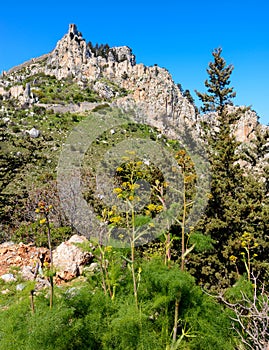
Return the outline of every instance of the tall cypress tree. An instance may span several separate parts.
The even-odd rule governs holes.
[[[212,196],[210,202],[207,214],[209,216],[211,226],[213,221],[218,221],[221,227],[225,226],[228,219],[227,215],[226,206],[230,201],[229,199],[235,197],[236,189],[240,180],[242,173],[239,166],[236,162],[238,158],[236,151],[238,145],[231,131],[231,123],[239,116],[228,107],[233,105],[231,100],[236,94],[230,86],[230,79],[233,69],[231,65],[227,66],[225,60],[221,57],[222,49],[218,48],[213,51],[213,55],[214,61],[209,63],[209,67],[207,71],[210,78],[204,82],[207,89],[206,93],[196,92],[199,98],[203,103],[202,111],[210,114],[215,119],[209,118],[205,125],[206,129],[206,141],[208,145],[208,152],[211,165],[212,174],[211,191]]]
[[[196,276],[199,282],[209,287],[225,288],[232,284],[238,276],[233,262],[230,261],[230,257],[240,253],[240,239],[246,230],[255,236],[255,225],[259,224],[253,221],[253,208],[258,211],[262,210],[260,191],[260,184],[253,182],[251,189],[248,185],[250,180],[239,165],[238,144],[232,132],[233,125],[242,113],[242,109],[232,106],[232,99],[236,94],[230,86],[230,79],[233,69],[232,65],[227,66],[225,61],[221,56],[222,51],[220,47],[212,52],[214,61],[209,63],[208,73],[210,78],[205,81],[206,93],[195,92],[203,103],[202,112],[209,112],[205,124],[205,135],[212,174],[211,191],[208,207],[204,216],[200,221],[198,228],[215,240],[215,250],[209,254],[195,254],[189,264],[189,268]],[[244,264],[238,255],[238,267],[240,274],[245,271]]]

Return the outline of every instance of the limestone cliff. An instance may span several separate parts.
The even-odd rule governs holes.
[[[54,76],[58,79],[71,78],[94,89],[102,98],[113,99],[114,104],[125,108],[138,106],[151,122],[155,120],[153,124],[163,130],[165,126],[161,117],[165,116],[174,124],[180,124],[185,119],[193,123],[195,122],[195,113],[193,105],[183,96],[167,70],[156,66],[148,67],[143,64],[136,64],[136,58],[128,46],[105,48],[97,50],[85,41],[75,24],[70,24],[68,32],[57,44],[52,52],[39,58],[33,59],[7,72],[5,81],[0,82],[0,93],[5,97],[13,96],[23,103],[28,102],[34,103],[38,102],[27,85],[27,89],[22,87],[23,80],[30,75],[41,73]],[[118,96],[107,82],[111,81],[129,92],[127,97],[114,99]]]
[[[20,103],[39,103],[38,98],[31,91],[31,86],[23,82],[28,76],[40,73],[53,76],[59,80],[64,78],[73,79],[84,87],[90,87],[102,98],[111,104],[126,108],[135,108],[145,116],[144,120],[164,131],[167,124],[180,127],[185,122],[199,132],[199,122],[203,117],[196,117],[194,106],[185,98],[167,70],[156,65],[148,67],[141,63],[137,64],[136,59],[130,48],[125,46],[111,48],[107,45],[93,47],[91,43],[87,43],[75,25],[70,23],[68,32],[58,41],[54,50],[47,54],[31,60],[11,69],[0,81],[0,94],[5,98],[15,97]],[[237,139],[244,142],[252,138],[258,122],[257,114],[251,110],[243,114],[234,129]],[[120,97],[113,84],[115,84],[128,92],[127,96]],[[89,104],[81,104],[78,108],[65,106],[65,110],[81,110],[89,108]]]

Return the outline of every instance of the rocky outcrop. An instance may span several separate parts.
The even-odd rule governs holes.
[[[10,272],[11,269],[16,267],[24,280],[35,280],[40,287],[48,285],[48,283],[45,271],[50,264],[50,258],[49,249],[42,247],[38,248],[31,244],[24,244],[22,243],[16,244],[12,242],[6,242],[0,245],[0,278],[7,282],[15,281],[15,277]],[[81,275],[83,271],[83,267],[93,260],[93,255],[84,251],[76,245],[84,242],[88,240],[82,236],[74,235],[67,241],[60,244],[53,252],[53,265],[56,272],[56,282],[67,281]]]
[[[236,137],[236,139],[240,142],[245,142],[250,140],[254,138],[255,136],[255,131],[258,125],[258,117],[255,111],[249,109],[244,112],[236,124],[234,129],[234,133]]]
[[[55,75],[59,79],[68,76],[76,76],[81,73],[81,69],[87,62],[87,55],[88,55],[86,42],[82,37],[81,33],[79,33],[75,24],[70,24],[68,33],[57,43],[56,47],[49,56],[47,60],[45,69],[45,73]]]
[[[57,80],[70,77],[98,92],[99,96],[107,100],[112,99],[115,105],[128,109],[136,106],[147,118],[147,122],[164,130],[166,122],[170,121],[175,124],[179,124],[186,119],[194,123],[195,119],[194,107],[189,102],[181,93],[179,89],[174,83],[171,76],[167,70],[157,66],[147,67],[143,64],[136,64],[136,59],[131,49],[127,46],[114,47],[102,46],[96,48],[86,42],[77,28],[75,24],[70,24],[68,32],[57,44],[54,50],[47,55],[30,61],[17,69],[8,72],[2,85],[6,92],[19,99],[21,103],[35,103],[31,91],[30,85],[23,89],[21,84],[26,76],[41,73],[56,76]],[[108,82],[112,83],[129,92],[127,98],[120,98]],[[12,87],[16,82],[16,87],[8,89],[6,85],[7,79]],[[168,116],[166,121],[161,117]]]
[[[260,125],[258,121],[258,116],[256,112],[247,107],[243,106],[229,106],[229,112],[233,114],[238,115],[238,119],[231,127],[232,131],[235,136],[236,140],[241,143],[249,142],[255,138],[255,134],[258,126]],[[211,126],[211,132],[218,131],[219,123],[217,118],[217,114],[214,112],[197,116],[199,124],[205,122]]]
[[[27,265],[34,275],[34,271],[38,263],[42,264],[47,261],[49,261],[48,249],[44,248],[38,248],[30,244],[22,244],[24,243],[15,244],[12,242],[6,242],[0,245],[0,275],[7,274],[11,267],[16,266],[23,270]]]
[[[136,58],[128,46],[111,47],[107,45],[93,46],[89,41],[88,45],[74,23],[70,24],[68,32],[58,41],[54,50],[50,53],[29,61],[9,71],[0,82],[0,94],[5,98],[13,97],[19,100],[21,104],[29,104],[39,102],[32,93],[30,84],[23,87],[23,80],[30,75],[41,73],[54,76],[58,79],[68,78],[72,79],[80,84],[97,92],[100,98],[113,105],[128,110],[136,111],[144,122],[154,126],[164,133],[169,134],[167,126],[170,125],[170,129],[182,128],[186,122],[199,136],[199,122],[204,119],[196,116],[194,106],[185,98],[167,70],[156,65],[148,67],[141,63],[137,65]],[[234,130],[237,139],[243,142],[252,138],[257,122],[255,112],[249,110],[243,113]],[[91,110],[92,106],[85,106],[81,104],[77,106],[55,106],[56,110],[78,111]],[[113,87],[113,85],[129,93],[123,97]]]
[[[84,242],[88,240],[82,236],[74,235],[66,242],[61,243],[53,252],[53,264],[56,269],[56,273],[59,278],[66,281],[74,278],[78,276],[82,273],[84,265],[85,265],[91,261],[93,257],[91,253],[85,252],[75,244],[82,243],[86,243]]]

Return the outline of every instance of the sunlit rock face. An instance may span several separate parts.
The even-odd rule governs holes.
[[[15,98],[22,104],[30,104],[38,103],[38,99],[32,94],[30,83],[25,87],[24,80],[27,76],[41,73],[54,76],[58,79],[71,79],[81,85],[82,88],[89,88],[97,92],[101,99],[106,99],[110,105],[120,107],[126,110],[135,110],[145,122],[156,127],[161,131],[171,136],[179,130],[184,130],[186,124],[197,136],[201,135],[201,122],[208,116],[197,116],[194,107],[182,93],[178,86],[174,82],[170,74],[165,68],[161,68],[156,65],[152,66],[146,66],[142,63],[137,64],[132,49],[127,46],[110,47],[106,44],[93,46],[91,42],[87,43],[75,24],[70,24],[68,31],[57,43],[55,48],[49,53],[31,60],[11,69],[0,81],[0,93],[4,98]],[[245,142],[254,137],[255,129],[258,124],[257,114],[249,110],[242,113],[242,116],[234,127],[234,132],[238,141]],[[58,107],[69,110],[79,110],[73,106]],[[125,90],[126,94],[122,95],[115,87]],[[84,106],[82,102],[78,109],[83,110]]]

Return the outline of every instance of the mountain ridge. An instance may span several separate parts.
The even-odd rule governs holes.
[[[76,104],[72,103],[68,106],[62,107],[63,100],[57,105],[45,104],[40,101],[38,88],[34,87],[34,82],[25,83],[28,77],[40,74],[53,76],[59,81],[66,79],[75,81],[82,90],[90,89],[109,105],[119,107],[125,110],[135,109],[143,114],[145,122],[157,128],[162,132],[167,133],[167,125],[177,128],[182,129],[186,123],[199,138],[201,131],[201,124],[208,116],[198,115],[192,102],[186,97],[179,84],[175,84],[168,70],[157,66],[146,66],[142,63],[137,64],[131,48],[127,46],[110,47],[106,44],[93,46],[91,42],[86,43],[81,32],[79,32],[75,24],[70,24],[68,31],[56,44],[55,48],[51,52],[32,59],[12,68],[7,72],[3,73],[0,82],[0,95],[3,99],[14,98],[21,104],[41,106],[62,112],[68,111],[81,112],[94,109],[96,105],[81,100]],[[259,126],[264,130],[269,128],[259,124],[258,117],[255,111],[243,108],[244,112],[234,127],[235,135],[238,141],[248,143],[255,135],[255,131]],[[211,118],[213,125],[216,117]]]
[[[68,32],[58,41],[54,50],[47,54],[31,60],[9,70],[5,76],[15,75],[23,70],[31,70],[31,75],[38,73],[43,72],[47,75],[53,75],[58,79],[73,77],[82,85],[89,84],[101,97],[108,98],[112,98],[117,97],[117,93],[100,79],[107,79],[112,81],[121,87],[129,91],[128,98],[122,99],[116,102],[119,106],[139,104],[144,106],[144,112],[152,118],[158,115],[167,115],[173,120],[177,119],[180,120],[185,118],[194,120],[195,116],[194,108],[185,97],[183,97],[178,87],[173,81],[169,72],[165,69],[157,66],[147,67],[143,64],[136,64],[134,55],[129,47],[124,46],[109,48],[105,56],[104,52],[99,53],[94,53],[74,24],[70,24]],[[24,93],[21,90],[17,94],[10,91],[11,95],[18,97]],[[0,94],[6,93],[1,87]]]

